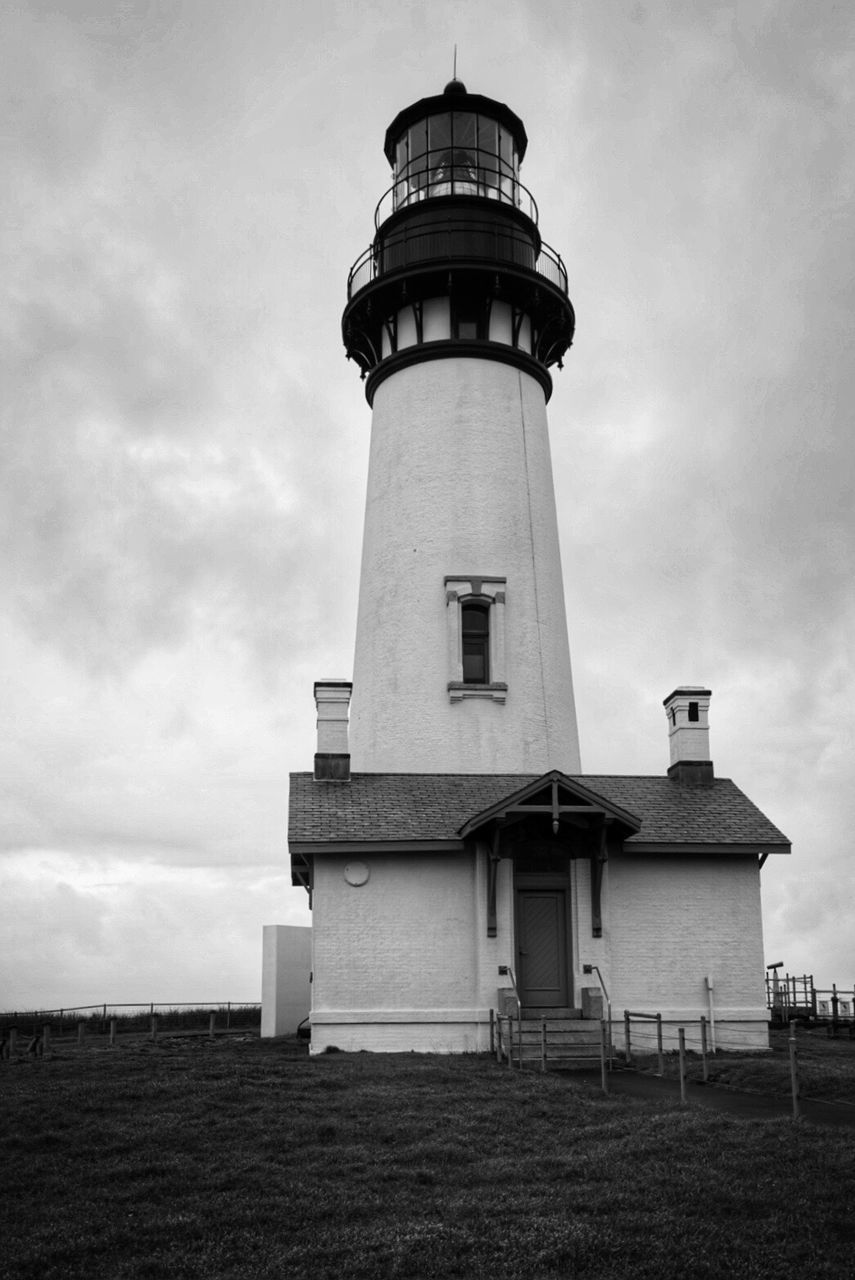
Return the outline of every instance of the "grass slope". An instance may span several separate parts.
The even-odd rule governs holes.
[[[855,1168],[852,1135],[786,1121],[742,1122],[705,1111],[602,1098],[589,1084],[499,1068],[483,1057],[332,1055],[310,1061],[276,1042],[178,1040],[56,1053],[50,1058],[3,1064],[4,1223],[0,1275],[47,1280],[87,1278],[326,1278],[428,1277],[645,1280],[683,1275],[791,1280],[852,1274]]]

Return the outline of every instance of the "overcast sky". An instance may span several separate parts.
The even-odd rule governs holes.
[[[458,71],[470,90],[506,101],[524,120],[531,141],[522,176],[540,204],[542,232],[567,263],[578,332],[549,408],[583,764],[588,773],[663,773],[669,762],[663,698],[680,682],[711,687],[711,743],[717,774],[732,777],[793,841],[793,858],[771,857],[763,870],[766,957],[826,985],[855,983],[853,813],[853,172],[853,9],[850,3],[622,3],[612,0],[325,3],[321,0],[7,0],[3,7],[2,430],[2,751],[0,1007],[259,998],[262,924],[310,923],[304,891],[291,888],[285,838],[288,771],[311,768],[315,734],[312,680],[351,673],[370,413],[339,336],[348,267],[370,241],[374,206],[390,180],[381,145],[388,122],[410,101],[442,91],[458,44]]]

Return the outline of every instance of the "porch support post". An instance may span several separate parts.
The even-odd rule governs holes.
[[[493,833],[492,846],[488,855],[488,876],[487,889],[488,893],[487,912],[487,937],[497,937],[497,908],[496,904],[497,892],[497,871],[499,860],[499,830],[497,826]]]
[[[610,819],[604,816],[600,830],[600,845],[598,853],[591,858],[591,897],[592,919],[592,937],[602,937],[602,916],[601,899],[603,868],[608,859],[607,840],[607,829]]]

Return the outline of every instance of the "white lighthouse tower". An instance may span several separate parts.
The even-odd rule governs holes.
[[[399,113],[387,130],[384,149],[393,171],[393,184],[377,205],[375,239],[351,269],[342,328],[347,352],[361,367],[373,415],[350,725],[351,768],[356,772],[579,772],[580,765],[546,412],[551,389],[550,366],[560,362],[573,337],[574,318],[562,259],[541,240],[535,201],[518,177],[527,142],[523,122],[504,104],[469,92],[453,79],[443,94],[423,99]]]

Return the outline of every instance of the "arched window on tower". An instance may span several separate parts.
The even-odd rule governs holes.
[[[478,603],[465,603],[461,609],[461,627],[463,678],[464,684],[488,684],[490,679],[489,668],[489,651],[490,645],[489,622],[489,606]]]
[[[505,644],[505,618],[506,578],[500,577],[473,575],[469,577],[446,577],[444,581],[446,596],[446,636],[448,667],[448,693],[452,704],[468,698],[489,699],[500,704],[506,703],[507,694]]]

